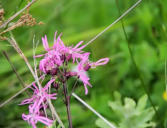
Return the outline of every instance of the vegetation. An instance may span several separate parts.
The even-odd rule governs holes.
[[[89,92],[86,96],[82,81],[78,83],[75,93],[113,124],[119,128],[167,128],[167,95],[166,91],[167,79],[166,63],[167,53],[167,8],[166,10],[167,1],[161,0],[157,1],[153,0],[143,0],[138,6],[128,13],[123,19],[123,23],[125,30],[124,34],[121,20],[114,25],[84,49],[86,51],[91,53],[91,60],[95,61],[101,58],[110,57],[109,63],[96,69],[91,69],[88,73],[90,79],[90,83],[94,86],[88,88]],[[0,82],[0,103],[6,100],[23,88],[21,82],[16,75],[3,53],[4,51],[8,54],[9,58],[25,85],[31,84],[34,80],[24,61],[4,37],[8,37],[13,36],[33,67],[33,40],[39,43],[35,54],[40,54],[44,53],[44,49],[42,45],[41,37],[47,34],[49,45],[52,47],[54,32],[58,31],[59,35],[62,31],[62,39],[65,45],[71,45],[75,46],[82,39],[85,43],[89,41],[113,22],[130,7],[137,1],[111,0],[38,0],[22,13],[13,20],[5,27],[0,29]],[[29,96],[24,92],[6,105],[0,108],[0,127],[5,128],[13,128],[17,127],[26,128],[32,128],[21,117],[22,113],[27,113],[27,106],[20,106],[21,101]],[[72,123],[74,128],[92,128],[96,127],[103,128],[109,127],[87,108],[73,97],[71,97],[71,107]],[[0,27],[9,18],[27,5],[27,0],[0,0],[0,9],[4,10],[3,17],[0,12]],[[68,128],[68,120],[65,106],[63,100],[62,95],[53,103],[64,125]],[[42,128],[45,126],[39,123],[37,127]],[[71,80],[68,84],[70,86],[75,81]],[[8,28],[12,29],[3,33]],[[57,122],[55,126],[60,127]],[[21,25],[16,24],[21,22]],[[13,26],[16,28],[9,28]]]

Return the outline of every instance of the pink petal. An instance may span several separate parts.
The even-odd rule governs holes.
[[[85,95],[89,94],[88,93],[88,90],[86,84],[84,84],[85,91]]]
[[[43,54],[39,55],[33,56],[33,58],[37,58],[42,57],[45,55]]]
[[[56,37],[57,35],[57,31],[56,31],[54,36],[54,40],[53,49],[57,48],[58,44]]]
[[[45,117],[40,116],[36,116],[35,118],[42,123],[48,126],[52,125],[53,121]]]
[[[22,105],[29,104],[33,102],[33,99],[31,98],[27,99],[26,99],[22,101],[19,105]]]
[[[47,90],[51,84],[56,80],[54,79],[52,79],[45,85],[44,90]]]
[[[109,58],[103,58],[94,63],[91,63],[92,68],[95,68],[96,66],[103,65],[107,64],[109,60]]]
[[[42,37],[43,46],[47,52],[48,51],[50,50],[49,47],[46,35],[45,36],[44,38]]]
[[[73,49],[78,52],[83,52],[81,50],[87,46],[85,45],[84,45],[79,48],[78,48],[83,42],[84,41],[80,41]]]
[[[79,47],[83,42],[84,41],[80,41],[74,48],[75,49]]]

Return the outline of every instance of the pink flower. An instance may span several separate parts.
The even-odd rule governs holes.
[[[39,121],[40,122],[48,126],[51,126],[53,122],[53,120],[51,120],[43,116],[41,116],[37,114],[31,113],[33,114],[27,114],[29,115],[23,114],[22,115],[23,120],[27,121],[30,125],[32,125],[33,128],[37,128],[36,125]]]
[[[89,54],[85,54],[87,55],[83,56],[82,61],[79,63],[78,64],[77,71],[78,69],[77,74],[78,76],[81,81],[83,82],[85,90],[85,94],[88,94],[87,84],[88,85],[91,87],[92,87],[90,83],[89,82],[90,78],[87,76],[86,71],[84,65],[88,62],[88,58]]]
[[[49,48],[49,47],[46,35],[45,35],[44,39],[42,36],[42,40],[44,48],[47,52],[47,53],[43,55],[38,55],[34,57],[40,57],[44,56],[44,58],[40,61],[39,68],[40,70],[46,74],[48,74],[51,70],[60,66],[63,64],[64,60],[61,59],[61,56],[66,54],[68,50],[68,49],[64,44],[60,37],[62,36],[60,34],[56,40],[56,36],[57,32],[55,34],[53,47]]]
[[[40,61],[39,68],[41,71],[47,74],[49,72],[54,68],[56,68],[62,65],[63,62],[60,57],[60,53],[54,50],[50,50],[52,51],[48,51],[48,53],[46,53],[44,58]]]
[[[57,37],[56,38],[57,32],[55,32],[54,42],[53,47],[49,47],[47,39],[47,37],[42,38],[43,46],[47,53],[44,54],[46,55],[38,55],[40,56],[44,56],[44,57],[40,62],[39,67],[40,71],[41,71],[46,74],[57,75],[58,72],[59,74],[59,69],[60,69],[65,65],[63,65],[64,63],[68,64],[71,58],[73,63],[77,63],[77,75],[82,82],[83,82],[85,89],[85,94],[89,93],[88,92],[87,85],[90,86],[92,85],[89,82],[90,78],[86,75],[86,72],[91,68],[95,68],[98,66],[107,64],[109,60],[109,58],[103,58],[99,60],[96,62],[90,62],[89,59],[90,53],[88,52],[84,52],[83,50],[86,46],[87,45],[83,45],[83,41],[81,41],[73,47],[71,46],[66,47],[61,39],[61,35],[60,35]],[[72,75],[68,74],[66,74],[66,77],[72,77]]]
[[[43,57],[40,61],[39,66],[39,70],[46,75],[51,75],[51,79],[45,86],[40,88],[40,90],[33,82],[33,86],[31,88],[33,91],[33,96],[22,101],[20,105],[30,104],[29,105],[29,114],[23,114],[22,116],[23,120],[27,121],[34,128],[36,128],[36,123],[40,122],[48,126],[50,126],[53,122],[53,120],[52,120],[47,117],[47,113],[43,114],[48,107],[48,100],[56,100],[56,93],[49,94],[49,89],[50,89],[52,82],[54,87],[54,88],[59,89],[60,83],[66,82],[63,80],[67,80],[72,77],[78,77],[81,82],[83,83],[85,89],[85,93],[87,96],[88,92],[88,86],[92,87],[93,86],[89,83],[90,79],[87,74],[87,71],[91,68],[95,68],[98,66],[104,65],[108,63],[109,59],[110,58],[103,58],[95,62],[91,62],[89,59],[90,53],[88,52],[83,51],[83,50],[86,46],[87,45],[83,45],[83,41],[81,41],[73,47],[74,46],[65,46],[62,40],[61,39],[61,33],[57,38],[57,32],[55,32],[53,47],[49,47],[48,41],[46,35],[42,38],[43,47],[44,47],[46,53],[44,54],[38,55],[33,57]],[[72,64],[77,64],[77,68],[74,72],[68,67],[70,67],[70,63]],[[72,59],[72,63],[71,62]]]
[[[41,98],[43,102],[44,101],[48,98],[56,100],[54,99],[56,99],[55,95],[56,97],[56,93],[50,94],[48,94],[49,90],[48,90],[51,85],[55,80],[56,79],[52,79],[43,87],[45,88],[41,88],[41,93],[40,91],[36,85],[35,84],[34,82],[33,85],[34,88],[31,88],[34,92],[31,98],[26,99],[22,101],[20,105],[29,104],[34,103],[36,101],[38,101],[38,103]]]
[[[48,106],[47,101],[46,103],[47,99],[50,99],[55,100],[56,98],[56,93],[51,94],[47,94],[49,93],[49,88],[51,85],[55,80],[56,79],[51,79],[45,86],[39,89],[35,84],[36,83],[33,83],[33,87],[30,88],[34,91],[34,92],[31,98],[26,99],[22,101],[20,105],[29,104],[29,114],[27,115],[23,114],[23,116],[22,114],[23,120],[28,121],[28,123],[32,125],[34,127],[32,128],[36,128],[36,124],[38,121],[48,126],[49,126],[54,122],[46,117],[42,116],[41,115],[41,109],[46,109]]]

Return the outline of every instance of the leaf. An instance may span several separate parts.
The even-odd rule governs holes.
[[[121,96],[119,92],[115,91],[114,94],[114,96],[117,101],[121,101]]]
[[[99,128],[110,128],[110,126],[109,126],[101,119],[97,119],[95,123]],[[113,123],[112,122],[112,124],[113,124]]]
[[[146,109],[147,98],[148,100],[147,95],[143,95],[138,101],[136,106],[136,102],[132,99],[127,97],[124,99],[124,104],[120,104],[121,102],[121,95],[117,92],[114,93],[115,99],[115,101],[109,102],[109,106],[111,107],[113,111],[112,116],[115,115],[117,115],[117,120],[114,121],[117,127],[120,128],[142,128],[155,127],[156,125],[156,123],[152,121],[152,119],[155,113],[152,107],[147,107]],[[107,126],[104,126],[103,122],[98,119],[95,124],[101,128],[105,128]]]
[[[147,101],[148,98],[147,95],[143,95],[139,100],[137,104],[137,105],[136,109],[141,110],[145,108]]]
[[[127,109],[131,109],[135,108],[136,104],[134,100],[130,98],[125,98],[125,108]]]

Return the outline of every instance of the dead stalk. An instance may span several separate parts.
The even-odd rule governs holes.
[[[12,16],[0,26],[0,29],[5,27],[5,26],[19,15],[25,10],[31,6],[31,5],[37,1],[38,0],[32,0],[31,2],[27,4],[24,8],[19,11]]]

